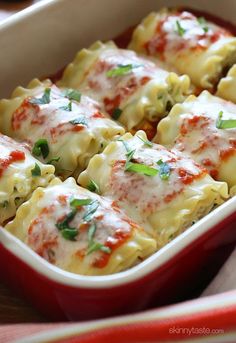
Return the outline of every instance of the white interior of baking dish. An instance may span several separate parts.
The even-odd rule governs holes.
[[[173,6],[180,5],[205,10],[213,14],[221,16],[230,21],[235,22],[236,1],[232,0],[219,1],[211,0],[200,0],[196,1],[184,0],[121,0],[117,1],[105,0],[50,0],[41,2],[11,17],[0,24],[0,40],[1,44],[0,55],[0,97],[8,96],[15,87],[20,84],[25,85],[33,78],[51,74],[57,71],[73,59],[75,54],[80,48],[88,46],[97,39],[104,40],[111,39],[129,27],[138,23],[148,13],[163,6]]]
[[[195,1],[179,0],[122,0],[118,2],[107,0],[71,0],[47,0],[39,3],[6,20],[0,24],[0,40],[1,44],[0,57],[0,97],[9,96],[10,92],[19,84],[26,85],[32,78],[52,74],[69,62],[80,48],[88,46],[97,39],[105,40],[114,37],[129,27],[139,22],[146,14],[163,6],[183,5],[194,8],[201,9],[222,17],[222,12],[225,20],[235,21],[236,1],[228,0],[221,2],[213,0],[201,0]],[[129,270],[117,274],[106,276],[82,276],[63,271],[45,261],[16,238],[3,230],[0,230],[0,240],[6,248],[36,270],[51,279],[64,284],[83,287],[109,287],[130,282],[142,277],[163,264],[192,242],[235,211],[236,205],[236,196],[209,214],[166,246],[145,261]]]

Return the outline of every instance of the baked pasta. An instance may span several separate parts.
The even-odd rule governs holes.
[[[125,213],[112,200],[100,196],[78,186],[73,178],[69,178],[63,183],[58,179],[54,179],[46,189],[38,188],[29,200],[20,207],[14,220],[6,225],[7,229],[25,243],[33,250],[49,262],[67,271],[84,275],[104,275],[122,271],[136,264],[156,251],[156,241],[149,237],[141,227],[127,217]]]
[[[175,9],[168,9],[164,8],[158,12],[149,14],[135,30],[130,44],[129,48],[146,55],[153,56],[166,62],[170,67],[174,67],[180,73],[184,73],[190,76],[191,80],[196,86],[210,90],[214,88],[218,82],[221,76],[223,71],[233,65],[236,61],[236,38],[228,31],[212,23],[207,21],[202,17],[199,18],[189,12]]]
[[[216,95],[225,99],[233,102],[236,103],[236,64],[232,66],[232,67],[229,71],[226,77],[222,78],[219,83],[218,86]]]
[[[97,185],[97,190],[103,195],[110,196],[134,220],[144,227],[148,233],[156,239],[158,248],[162,247],[197,220],[206,214],[216,205],[220,204],[227,196],[227,184],[213,180],[207,171],[193,161],[176,150],[169,151],[165,147],[150,142],[143,131],[139,131],[133,136],[128,132],[118,140],[110,143],[102,153],[94,156],[90,161],[86,170],[79,175],[78,183],[87,188],[91,182]]]
[[[228,182],[229,187],[236,186],[236,175],[235,171],[236,161],[236,105],[212,95],[207,91],[203,91],[199,97],[191,96],[182,104],[175,105],[168,116],[161,121],[158,126],[157,135],[155,139],[158,143],[162,144],[170,148],[175,148],[187,155],[203,166],[208,169],[209,173],[217,180]]]
[[[77,172],[85,167],[89,158],[103,149],[106,144],[116,135],[124,133],[124,128],[101,113],[98,103],[74,90],[70,89],[60,89],[54,85],[48,80],[41,82],[37,80],[33,80],[29,85],[27,89],[19,87],[14,91],[11,100],[0,100],[0,129],[6,134],[21,141],[26,141],[31,147],[33,155],[44,162],[51,162],[55,164],[58,174],[65,177]]]
[[[33,191],[35,189],[39,186],[45,187],[54,176],[54,166],[43,164],[35,159],[30,153],[26,146],[18,143],[6,136],[0,134],[0,224],[4,224],[9,219],[14,216],[19,205],[26,200]]]
[[[139,127],[145,129],[149,135],[153,137],[153,130],[155,133],[156,125],[152,125],[153,121],[155,123],[168,112],[173,105],[178,102],[182,102],[189,90],[190,81],[187,75],[179,76],[171,71],[171,73],[159,67],[149,60],[145,58],[138,56],[135,52],[117,48],[112,41],[105,44],[98,42],[94,43],[89,49],[84,49],[79,52],[72,63],[66,69],[62,79],[58,85],[78,89],[99,102],[102,106],[103,110],[110,114],[112,118],[120,121],[129,130]]]

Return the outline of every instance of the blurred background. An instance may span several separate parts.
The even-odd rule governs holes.
[[[3,1],[0,1],[0,21],[21,10],[35,3],[40,1],[41,0],[36,0],[32,1],[26,0],[7,0]]]

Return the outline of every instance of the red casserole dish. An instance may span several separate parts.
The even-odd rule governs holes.
[[[204,288],[220,267],[234,247],[236,240],[235,222],[236,216],[235,210],[236,199],[233,198],[201,220],[166,246],[145,261],[127,271],[108,276],[91,277],[77,275],[63,271],[49,264],[21,242],[3,229],[0,232],[0,255],[1,261],[7,261],[0,265],[1,281],[7,281],[15,291],[23,296],[45,315],[55,320],[83,320],[99,318],[143,310],[148,307],[152,307],[182,300],[195,295]]]
[[[63,271],[46,262],[17,239],[3,229],[0,230],[0,279],[10,285],[15,291],[23,296],[46,316],[56,320],[84,320],[111,316],[139,311],[148,308],[183,300],[198,295],[217,272],[236,244],[235,222],[236,218],[236,198],[234,197],[216,209],[166,246],[142,263],[128,270],[114,275],[94,277],[82,276]],[[100,2],[97,15],[91,12],[97,5],[96,0],[91,0],[84,3],[73,0],[69,1],[45,1],[0,24],[0,37],[4,40],[0,58],[1,87],[0,96],[4,96],[19,83],[26,82],[33,76],[54,72],[66,63],[81,46],[86,46],[97,38],[106,39],[116,35],[135,23],[149,12],[162,6],[164,1],[148,1],[137,7],[138,2],[134,0],[128,2],[122,1],[116,5],[104,0]],[[227,0],[224,4],[225,16],[230,20],[236,6],[235,2]],[[203,2],[197,7],[218,14],[222,11],[219,4],[212,9],[209,4]],[[192,5],[187,1],[172,1],[171,5]],[[25,35],[19,45],[17,37],[21,29]],[[25,25],[34,29],[30,32],[25,31]],[[78,34],[78,22],[84,30]],[[94,31],[94,22],[96,18],[98,30]],[[17,57],[20,48],[25,53]],[[33,62],[27,65],[25,56]],[[117,25],[112,24],[115,16]],[[51,30],[52,19],[55,27]],[[42,55],[45,60],[42,64]],[[134,6],[138,11],[133,11]],[[105,17],[109,12],[109,18]]]

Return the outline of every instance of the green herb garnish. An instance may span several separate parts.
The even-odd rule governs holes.
[[[130,152],[130,149],[128,143],[121,138],[120,138],[117,140],[123,143],[121,144],[123,144],[125,148],[128,153]]]
[[[158,170],[156,169],[143,164],[137,163],[128,162],[125,168],[126,172],[127,171],[133,172],[141,174],[148,176],[154,176],[158,174]]]
[[[36,162],[35,165],[33,169],[31,171],[32,176],[35,177],[41,176],[41,170],[38,164]]]
[[[160,159],[157,163],[157,164],[159,167],[159,174],[161,179],[164,180],[168,180],[170,176],[171,168],[166,162],[164,162]]]
[[[118,64],[117,67],[114,68],[108,71],[107,70],[106,76],[108,77],[112,77],[121,76],[126,74],[130,72],[135,68],[141,67],[143,65],[126,64],[127,65]]]
[[[73,125],[77,125],[82,124],[80,125],[88,126],[88,123],[85,117],[81,116],[82,117],[79,117],[68,122],[71,123]]]
[[[88,198],[86,199],[79,199],[75,198],[70,201],[70,206],[74,208],[76,208],[80,206],[86,206],[92,203],[92,200]]]
[[[142,137],[137,135],[138,138],[146,145],[150,147],[153,147],[153,143],[147,139],[142,138]]]
[[[63,220],[59,221],[56,225],[56,227],[60,230],[66,229],[70,229],[69,224],[74,218],[76,214],[76,209],[74,209],[68,213]]]
[[[65,218],[57,223],[56,226],[61,233],[62,235],[65,239],[75,241],[75,237],[78,235],[78,231],[76,228],[70,227],[70,223],[74,218],[77,212],[77,211],[75,208],[65,216]]]
[[[96,224],[94,223],[92,223],[88,231],[88,241],[89,239],[88,246],[87,255],[88,255],[95,251],[100,250],[104,252],[109,254],[111,253],[111,249],[109,247],[105,246],[102,244],[94,241],[94,237],[96,230]]]
[[[205,33],[207,33],[209,30],[209,26],[208,28],[207,23],[204,17],[200,17],[198,18],[197,19],[197,20],[200,25]]]
[[[129,163],[133,157],[136,150],[134,148],[133,150],[129,150],[126,154],[127,159],[127,163]]]
[[[93,241],[96,230],[96,224],[94,223],[92,223],[89,228],[88,232],[88,236],[89,244],[88,243],[89,247],[92,241]]]
[[[32,104],[36,104],[38,105],[49,104],[50,102],[50,100],[51,88],[45,88],[44,93],[42,97],[43,98],[32,98],[28,101]]]
[[[41,156],[42,155],[44,159],[48,156],[49,152],[49,147],[48,143],[46,139],[38,139],[40,140],[36,141],[32,150],[33,155],[37,156]]]
[[[179,21],[177,19],[176,21],[176,31],[178,34],[178,35],[182,37],[185,33],[186,31],[181,25]]]
[[[75,239],[78,234],[78,230],[74,228],[68,227],[70,228],[66,228],[61,231],[61,233],[63,237],[64,238],[68,240],[75,241]]]
[[[222,119],[223,115],[223,111],[220,111],[218,117],[217,121],[216,122],[216,127],[219,129],[229,129],[236,128],[236,119],[230,119],[224,120]]]
[[[75,101],[80,102],[81,98],[81,93],[78,91],[74,89],[66,89],[65,91],[64,89],[63,95],[70,100],[74,100]]]
[[[89,247],[87,252],[87,256],[88,255],[96,251],[100,250],[108,254],[112,253],[111,252],[111,249],[109,247],[105,246],[102,244],[97,242],[93,242]]]
[[[154,176],[158,174],[158,170],[156,169],[140,163],[134,163],[130,161],[132,160],[136,150],[135,149],[131,150],[127,143],[123,140],[121,139],[117,139],[122,142],[127,152],[126,155],[127,161],[126,159],[125,167],[125,171],[134,172],[142,174],[148,176]]]
[[[91,180],[90,179],[88,186],[87,184],[87,189],[91,191],[92,192],[98,193],[99,194],[100,192],[99,187],[95,181]]]
[[[71,112],[72,110],[72,101],[68,101],[70,102],[66,105],[64,106],[62,106],[59,108],[65,111]]]
[[[112,118],[116,120],[118,120],[122,113],[122,110],[119,108],[115,108],[112,113]]]
[[[70,227],[70,223],[74,218],[77,212],[77,208],[81,206],[86,206],[92,203],[92,199],[80,199],[74,198],[70,200],[70,206],[72,209],[65,217],[65,218],[57,223],[56,226],[61,233],[64,238],[68,240],[75,241],[75,238],[78,234],[78,229],[74,228],[75,227]]]
[[[91,221],[92,218],[94,214],[99,206],[99,202],[96,200],[93,201],[87,206],[87,210],[83,217],[83,220],[87,222]]]

